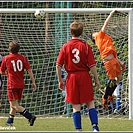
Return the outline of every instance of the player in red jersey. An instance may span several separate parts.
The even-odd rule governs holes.
[[[92,35],[92,40],[97,46],[99,50],[101,58],[103,61],[107,74],[108,78],[110,79],[106,87],[105,93],[102,97],[102,102],[106,110],[107,108],[108,110],[108,100],[114,104],[113,97],[112,95],[114,91],[117,86],[117,82],[118,84],[121,79],[122,81],[122,75],[121,66],[124,72],[126,68],[124,64],[120,59],[118,59],[117,55],[113,42],[112,38],[108,35],[106,33],[106,29],[110,21],[112,16],[114,13],[118,13],[118,11],[114,10],[109,14],[109,15],[105,21],[104,24],[102,28],[99,32],[94,32]]]
[[[33,74],[33,73],[27,58],[24,56],[18,53],[20,49],[20,45],[15,41],[13,41],[9,43],[9,48],[10,54],[3,57],[1,67],[1,73],[5,75],[7,75],[8,78],[7,83],[7,87],[8,97],[10,105],[10,108],[9,117],[7,121],[7,125],[12,125],[14,120],[14,115],[15,117],[16,112],[18,112],[22,115],[29,120],[30,126],[33,126],[34,122],[36,118],[36,116],[35,116],[30,113],[23,107],[18,104],[18,100],[21,100],[22,96],[22,94],[24,87],[24,70],[26,69],[29,74],[32,81],[33,92],[34,90],[35,92],[36,88],[35,80]]]
[[[90,75],[90,70],[95,77],[95,81],[97,89],[98,89],[100,85],[97,74],[96,64],[92,50],[89,44],[88,44],[80,39],[81,34],[82,36],[83,30],[83,24],[80,22],[73,22],[70,26],[70,30],[72,37],[72,39],[62,46],[62,47],[59,53],[56,63],[56,68],[58,79],[59,85],[59,89],[63,90],[64,88],[64,84],[63,80],[61,76],[61,69],[63,65],[65,69],[68,74],[66,78],[66,102],[68,102],[72,104],[73,110],[73,114],[72,114],[75,127],[76,130],[82,130],[81,120],[81,116],[80,112],[82,103],[83,105],[85,102],[89,110],[89,115],[93,128],[94,131],[99,131],[98,124],[98,118],[94,103],[94,96],[92,84],[92,79]]]

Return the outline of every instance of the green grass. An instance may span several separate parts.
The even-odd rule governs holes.
[[[11,130],[7,129],[3,130],[0,129],[0,131],[7,131],[5,132],[14,131],[25,131],[29,132],[36,131],[44,131],[42,132],[48,131],[46,132],[55,131],[59,131],[57,132],[66,131],[75,131],[73,124],[73,119],[71,118],[47,118],[43,117],[45,118],[37,118],[35,122],[34,126],[29,126],[28,121],[24,118],[15,118],[14,123],[14,128],[15,126],[16,130]],[[133,122],[132,120],[128,120],[128,118],[120,119],[122,118],[114,118],[110,119],[106,118],[101,118],[100,120],[99,118],[99,123],[100,131],[102,132],[109,131],[123,131],[121,132],[128,131],[133,132]],[[91,131],[92,129],[91,124],[89,118],[85,117],[83,117],[82,120],[82,125],[83,131]],[[1,118],[0,121],[0,127],[6,127],[5,125],[7,118]]]

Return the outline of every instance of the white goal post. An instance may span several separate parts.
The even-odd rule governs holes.
[[[129,78],[129,119],[133,119],[133,44],[132,46],[133,40],[133,32],[132,28],[133,24],[133,10],[132,8],[129,12],[129,26],[128,30],[129,42],[128,48],[129,50],[129,54],[128,58],[129,62],[128,60],[129,64],[128,74]]]
[[[34,14],[36,10],[43,10],[46,14],[49,13],[53,14],[58,13],[72,13],[76,14],[77,13],[81,14],[88,13],[108,13],[112,11],[113,10],[117,10],[121,12],[122,14],[126,16],[125,13],[128,14],[128,78],[128,91],[129,109],[129,119],[133,120],[133,44],[132,46],[133,40],[133,9],[131,8],[34,8],[26,9],[28,8],[18,9],[9,9],[1,8],[0,11],[1,17],[3,13],[4,14],[24,14]],[[44,88],[44,92],[47,93],[49,92],[45,92],[45,86],[43,86]],[[57,96],[55,96],[55,101],[57,100]],[[57,105],[54,105],[53,108],[56,108]],[[40,82],[40,79],[38,79],[37,82]],[[57,86],[57,83],[58,82],[54,81]],[[57,93],[57,90],[54,92],[52,93]],[[45,106],[41,111],[44,109],[45,111]],[[101,20],[102,22],[100,23],[103,23],[103,20]],[[67,38],[67,42],[68,40],[70,38]],[[31,58],[34,58],[34,55],[32,55],[33,57]],[[40,73],[43,75],[43,74],[41,71]],[[51,90],[51,88],[47,88],[50,90]],[[89,19],[87,18],[85,17],[85,19]],[[55,45],[55,49],[56,51],[56,47]],[[54,111],[57,109],[53,109]],[[44,103],[42,104],[45,104],[45,100]],[[34,17],[34,15],[31,16]],[[4,32],[1,33],[4,34]],[[45,49],[46,48],[42,49],[45,50]],[[50,48],[46,49],[49,50],[49,49]],[[42,54],[44,52],[43,50]],[[50,83],[49,83],[50,85],[52,84]],[[36,24],[37,26],[37,21]],[[87,26],[87,21],[86,24]],[[36,50],[36,45],[35,48]],[[53,67],[52,70],[54,69]],[[41,95],[40,93],[39,96]],[[41,21],[40,19],[39,21]],[[55,30],[57,30],[56,28]],[[38,58],[37,56],[36,58]],[[36,74],[38,74],[37,72]],[[4,80],[6,80],[5,78]],[[40,110],[39,108],[38,110]],[[90,27],[90,24],[89,25]],[[27,29],[28,31],[28,28]],[[39,33],[39,30],[38,31]],[[42,36],[43,38],[43,35]]]

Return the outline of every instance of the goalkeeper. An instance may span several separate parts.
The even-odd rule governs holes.
[[[97,74],[96,63],[94,59],[94,56],[91,48],[90,45],[80,39],[81,34],[82,36],[83,30],[83,24],[75,21],[70,26],[70,32],[72,36],[72,40],[71,38],[67,43],[63,45],[59,53],[56,63],[56,68],[58,79],[59,85],[59,89],[63,90],[64,88],[64,84],[63,80],[61,76],[61,68],[64,66],[65,69],[68,75],[67,74],[66,81],[66,102],[68,102],[72,105],[73,109],[73,113],[72,115],[75,128],[78,132],[82,130],[81,119],[81,114],[80,112],[82,103],[83,105],[85,102],[89,110],[89,115],[91,122],[93,131],[99,131],[98,124],[98,117],[97,112],[94,105],[94,96],[92,84],[92,81],[89,70],[90,71],[92,72],[95,78],[95,82],[97,86],[97,90],[98,89],[100,85]]]
[[[13,41],[9,43],[9,48],[10,54],[3,57],[1,65],[1,73],[5,75],[7,75],[8,79],[7,82],[7,87],[8,97],[10,105],[10,110],[8,119],[6,124],[9,125],[13,125],[14,119],[16,112],[18,112],[26,118],[28,119],[30,126],[33,126],[34,122],[36,118],[37,117],[33,115],[27,110],[23,107],[18,104],[18,100],[21,100],[22,96],[22,94],[24,87],[24,70],[26,69],[29,74],[32,81],[33,92],[34,90],[35,92],[36,88],[35,80],[33,74],[33,73],[27,58],[24,56],[18,53],[20,48],[20,46],[17,42]]]
[[[117,58],[117,54],[115,49],[114,46],[112,38],[108,35],[106,33],[106,29],[110,21],[113,14],[118,13],[118,11],[114,10],[109,14],[109,15],[105,21],[103,26],[101,30],[98,32],[96,32],[92,33],[92,40],[97,46],[99,50],[101,58],[105,67],[107,74],[107,75],[110,80],[107,85],[106,88],[105,93],[102,97],[102,104],[104,105],[105,109],[108,109],[108,105],[107,102],[108,100],[114,104],[113,97],[112,95],[120,80],[122,80],[122,71],[123,70],[124,71],[125,70],[125,66],[124,63]],[[121,66],[122,68],[122,70],[121,71]]]

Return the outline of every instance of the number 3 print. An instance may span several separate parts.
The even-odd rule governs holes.
[[[77,48],[74,48],[72,51],[72,52],[74,55],[75,59],[72,59],[73,62],[77,64],[78,63],[80,62],[79,51]]]

